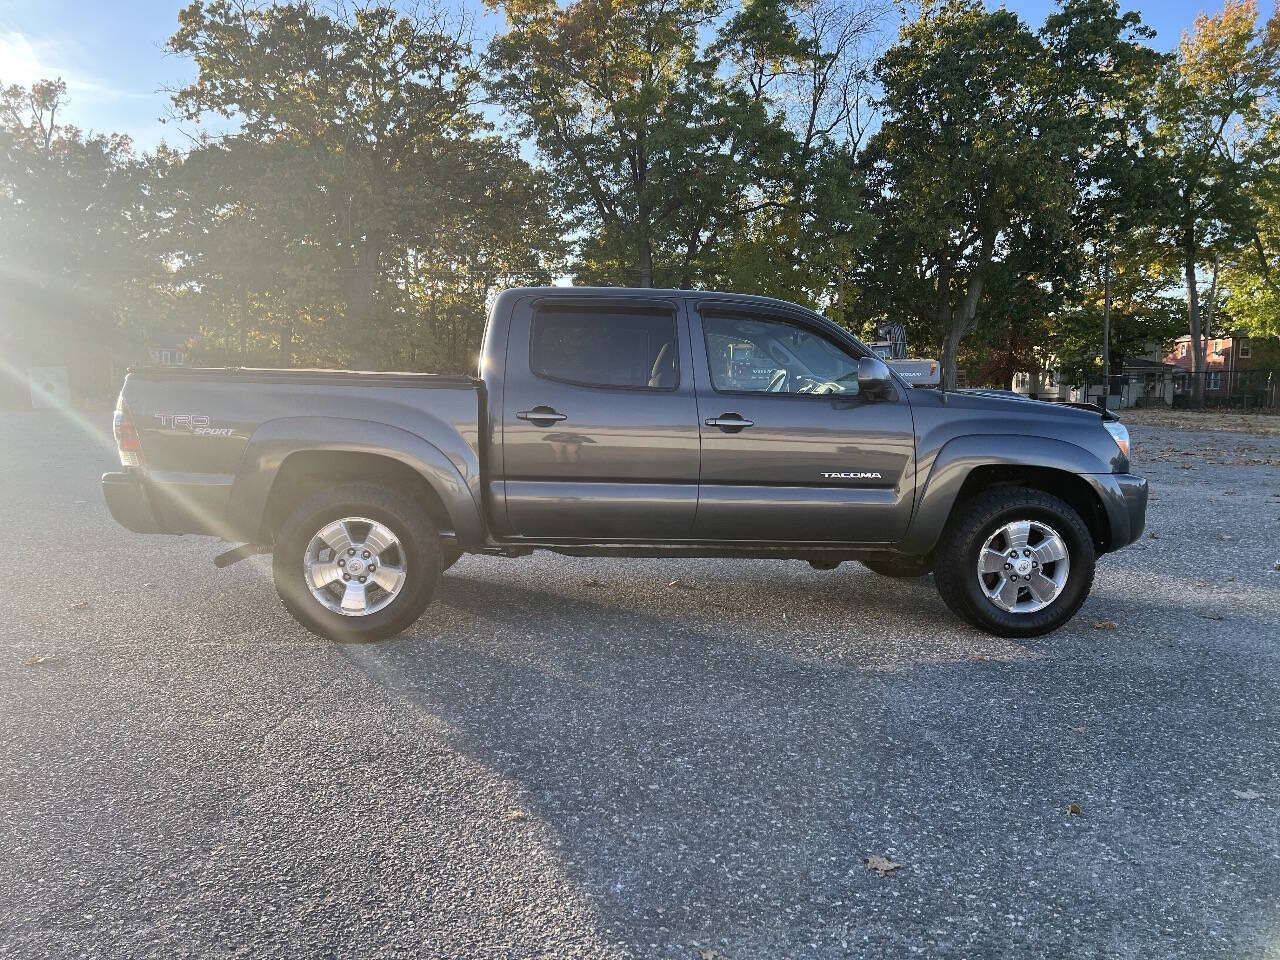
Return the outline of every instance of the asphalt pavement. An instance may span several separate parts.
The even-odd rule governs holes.
[[[442,580],[436,601],[409,635],[375,645],[334,645],[306,634],[279,607],[264,557],[216,571],[212,539],[133,536],[112,524],[96,480],[112,463],[106,411],[75,421],[51,412],[0,413],[0,601],[0,957],[661,957],[712,960],[849,957],[1280,957],[1280,438],[1135,428],[1136,468],[1154,481],[1148,539],[1100,561],[1092,597],[1067,629],[1029,642],[1000,641],[962,625],[947,612],[928,580],[888,581],[853,563],[825,573],[798,562],[463,558]]]

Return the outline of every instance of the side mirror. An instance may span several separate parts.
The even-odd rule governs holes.
[[[868,395],[882,395],[890,385],[891,377],[889,369],[883,360],[877,357],[864,357],[859,360],[858,375],[859,392]]]

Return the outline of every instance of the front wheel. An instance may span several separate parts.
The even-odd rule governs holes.
[[[429,602],[442,570],[440,538],[425,511],[403,494],[375,483],[351,483],[323,490],[301,501],[278,531],[273,552],[273,571],[276,589],[286,610],[311,632],[335,641],[370,641],[384,639],[404,631],[419,617]]]
[[[1035,489],[1002,488],[982,493],[957,506],[935,556],[935,583],[942,598],[953,612],[974,626],[1003,637],[1031,637],[1051,632],[1069,621],[1087,597],[1093,580],[1096,556],[1091,534],[1076,511],[1061,499]]]

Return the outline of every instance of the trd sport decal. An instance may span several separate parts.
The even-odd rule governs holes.
[[[210,427],[210,417],[201,415],[185,414],[154,414],[160,422],[161,427],[170,427],[174,429],[188,429],[193,435],[204,436],[217,436],[228,437],[233,435],[235,428],[227,427]]]

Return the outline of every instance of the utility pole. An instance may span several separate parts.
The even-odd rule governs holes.
[[[1104,274],[1104,306],[1102,352],[1101,356],[1102,366],[1103,394],[1102,405],[1104,410],[1108,408],[1110,389],[1110,342],[1111,282],[1109,245],[1104,250],[1103,270]]]

